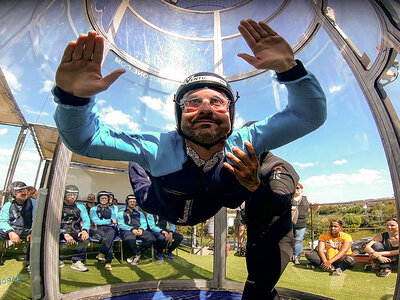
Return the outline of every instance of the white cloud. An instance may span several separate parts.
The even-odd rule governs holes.
[[[169,132],[170,131],[174,131],[176,129],[176,125],[175,123],[173,124],[167,124],[164,128],[165,130]]]
[[[237,114],[235,116],[234,125],[234,129],[238,129],[242,128],[245,123],[245,120]]]
[[[16,76],[8,69],[4,66],[2,66],[2,70],[6,78],[8,84],[13,93],[16,93],[22,89],[22,85],[18,80]]]
[[[104,106],[102,105],[106,104],[107,101],[104,99],[100,99],[98,100],[97,100],[96,104],[100,106]]]
[[[316,163],[312,163],[312,162],[307,163],[293,162],[292,164],[297,166],[303,169],[305,168],[312,167],[316,165]]]
[[[46,80],[43,82],[43,86],[40,90],[39,93],[46,93],[50,92],[54,85],[54,82],[51,80]]]
[[[345,159],[341,159],[343,160],[337,160],[333,162],[333,164],[338,165],[346,164],[348,161]]]
[[[360,169],[358,173],[349,174],[339,173],[328,175],[313,176],[303,181],[304,184],[315,187],[329,187],[336,186],[338,187],[348,185],[374,185],[385,182],[385,184],[387,180],[383,179],[383,171],[381,170]]]
[[[341,90],[341,86],[333,86],[329,88],[329,92],[332,94]]]
[[[24,111],[26,112],[34,115],[47,116],[49,115],[49,113],[44,111],[37,111],[30,108],[26,106],[24,106]]]
[[[4,135],[7,134],[8,130],[8,128],[3,128],[1,129],[0,130],[0,135]]]
[[[24,150],[21,154],[20,159],[26,161],[38,161],[40,159],[39,154],[35,151]]]
[[[132,120],[131,116],[124,113],[120,110],[116,110],[111,106],[107,106],[109,107],[102,108],[100,112],[99,111],[101,121],[117,130],[121,130],[124,126],[128,127],[131,131],[138,131],[139,129],[139,124],[133,121]]]
[[[165,120],[170,121],[175,121],[174,108],[173,95],[171,95],[167,98],[165,103],[160,99],[162,98],[156,98],[148,96],[143,96],[139,98],[139,100],[151,109],[157,111],[162,115]]]

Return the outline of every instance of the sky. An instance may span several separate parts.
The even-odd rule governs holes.
[[[393,197],[393,190],[387,162],[378,131],[364,95],[342,55],[322,27],[311,42],[295,55],[317,77],[327,97],[328,109],[328,118],[325,124],[313,133],[273,151],[293,165],[299,174],[306,194],[310,202],[328,203],[387,197]],[[208,25],[203,18],[214,20],[208,16],[182,15],[171,19],[168,25],[157,19],[157,7],[143,7],[138,0],[139,5],[130,7],[143,15],[147,23],[137,19],[127,10],[120,24],[110,52],[106,56],[102,72],[106,74],[117,68],[124,68],[128,71],[108,90],[97,96],[97,103],[102,121],[114,129],[132,132],[145,131],[174,131],[175,123],[172,98],[179,80],[189,73],[201,70],[213,71],[214,48],[212,23]],[[79,34],[93,28],[106,34],[114,14],[117,2],[96,2],[103,7],[88,7],[93,12],[92,19],[86,17],[79,1],[30,1],[24,5],[3,0],[0,4],[0,12],[0,65],[19,107],[28,122],[54,125],[53,115],[56,105],[53,101],[51,93],[56,69],[65,46]],[[241,96],[236,107],[235,127],[240,128],[246,121],[259,120],[283,109],[288,101],[286,88],[275,80],[273,72],[265,72],[260,75],[231,83],[233,89],[238,90]],[[368,54],[373,64],[381,37],[378,20],[368,5],[363,5],[363,13],[370,21],[354,30],[354,19],[346,15],[354,2],[344,1],[341,5],[335,5],[336,22],[354,43],[360,52]],[[232,76],[252,71],[251,67],[236,56],[237,52],[250,52],[236,28],[241,17],[231,14],[220,17],[225,21],[222,31],[223,67],[225,75]],[[294,46],[312,19],[313,14],[306,1],[292,1],[284,13],[271,22],[271,26]],[[34,184],[40,158],[31,138],[28,136],[14,178],[30,185]],[[19,128],[0,125],[0,185],[3,185]],[[386,87],[389,94],[394,95],[399,94],[399,82],[395,81]],[[260,19],[260,11],[253,7],[249,12],[251,18]],[[160,79],[153,75],[151,70],[159,70]],[[145,65],[150,72],[139,71],[139,67]],[[181,39],[186,36],[197,38],[193,40]],[[395,108],[400,109],[399,103],[394,102]]]

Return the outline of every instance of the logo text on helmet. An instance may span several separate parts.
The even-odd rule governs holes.
[[[186,79],[184,83],[187,84],[188,84],[201,81],[215,82],[220,84],[224,86],[227,86],[227,83],[222,79],[217,77],[211,76],[195,76],[193,75],[187,78]]]

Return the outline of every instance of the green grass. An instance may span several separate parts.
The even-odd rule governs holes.
[[[179,251],[179,256],[175,261],[153,262],[149,259],[141,259],[139,266],[131,266],[126,263],[120,264],[115,258],[112,263],[113,270],[111,272],[104,270],[104,266],[91,257],[86,264],[90,271],[83,273],[78,273],[70,268],[70,261],[66,261],[66,266],[61,269],[61,292],[64,293],[100,285],[136,281],[167,279],[188,279],[192,278],[209,279],[213,277],[212,269],[213,255],[202,256],[189,254],[183,251]],[[306,269],[304,265],[299,266],[289,263],[277,286],[314,293],[340,300],[355,299],[393,299],[397,274],[392,274],[386,278],[378,278],[374,272],[363,272],[363,263],[357,263],[353,270],[346,270],[342,276],[336,277],[317,269],[313,270]],[[29,275],[24,268],[22,262],[12,259],[6,261],[5,265],[0,267],[1,278],[6,278],[19,276],[20,280],[0,285],[0,299],[30,299],[30,292]],[[237,281],[244,282],[247,276],[245,258],[236,256],[232,250],[227,259],[227,279]]]

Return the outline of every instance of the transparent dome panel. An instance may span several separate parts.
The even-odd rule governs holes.
[[[366,60],[366,67],[369,68],[374,62],[378,55],[382,37],[381,34],[381,28],[378,17],[370,3],[361,0],[351,1],[329,1],[326,14],[328,19],[333,23],[335,27],[341,34],[352,49],[360,58],[364,56],[363,60]],[[361,27],[359,21],[360,16],[369,22],[364,22]]]
[[[280,14],[268,24],[279,34],[285,38],[292,47],[296,45],[304,36],[304,33],[310,25],[314,16],[310,7],[305,0],[300,1],[291,1]],[[241,52],[252,54],[252,53],[242,36],[240,34],[229,38],[223,39],[223,53],[224,73],[226,76],[230,76],[254,70],[254,68],[236,55]],[[241,21],[239,20],[236,26],[237,27]],[[246,77],[245,73],[243,76]]]
[[[251,18],[257,21],[265,20],[275,13],[277,13],[277,10],[282,7],[285,1],[270,1],[257,0],[251,1],[239,6],[232,9],[226,10],[220,12],[221,18],[221,32],[222,36],[227,36],[238,33],[237,27],[242,19],[247,19]]]
[[[188,37],[197,38],[212,38],[214,34],[214,13],[199,13],[178,9],[161,1],[151,1],[143,0],[135,1],[131,0],[130,5],[135,12],[147,22],[163,30]]]
[[[399,74],[399,66],[400,56],[398,53],[390,68],[383,73],[379,82],[389,98],[397,114],[397,119],[400,112],[400,100],[398,96],[400,92],[400,86],[398,78]]]
[[[116,45],[123,51],[127,53],[135,59],[153,68],[156,68],[160,75],[182,80],[185,74],[190,74],[199,71],[214,71],[213,61],[214,53],[212,42],[200,42],[185,40],[173,37],[154,30],[143,23],[131,14],[125,14],[117,33],[115,40]]]
[[[108,31],[110,25],[115,15],[117,9],[121,4],[121,0],[112,1],[100,0],[91,0],[87,2],[89,2],[89,6],[93,11],[94,15],[96,19],[102,26],[105,31]]]

